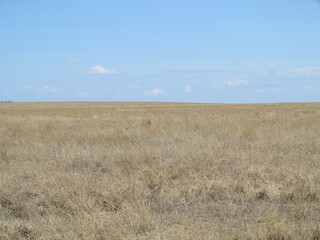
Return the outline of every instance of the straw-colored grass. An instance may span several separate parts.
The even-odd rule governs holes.
[[[0,103],[0,239],[135,239],[166,240],[251,239],[280,240],[303,239],[320,240],[320,103],[263,104],[241,105],[209,104],[148,103]]]

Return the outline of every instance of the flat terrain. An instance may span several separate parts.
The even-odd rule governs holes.
[[[187,240],[228,239],[254,239],[277,240],[306,239],[315,240],[320,239],[320,103],[243,104],[239,105],[217,104],[143,103],[80,103],[0,103],[0,239],[111,239]]]

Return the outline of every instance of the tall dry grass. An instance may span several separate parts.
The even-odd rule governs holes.
[[[0,103],[0,239],[153,239],[157,240],[254,239],[277,240],[306,239],[315,240],[320,238],[320,103],[264,104],[240,105],[207,104],[130,103]]]

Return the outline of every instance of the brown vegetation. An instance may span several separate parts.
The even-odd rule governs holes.
[[[220,104],[118,103],[0,103],[0,239],[152,239],[159,240],[256,239],[275,240],[308,239],[313,240],[320,239],[320,103],[230,105]]]

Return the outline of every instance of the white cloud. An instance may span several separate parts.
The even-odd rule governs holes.
[[[77,92],[76,95],[78,97],[89,97],[90,96],[90,92],[86,91],[80,91],[82,92]]]
[[[211,86],[211,88],[216,89],[221,89],[219,90],[226,89],[232,87],[237,87],[243,85],[247,85],[248,83],[248,81],[239,79],[235,80],[224,81],[223,83],[213,83]]]
[[[162,89],[158,88],[155,88],[149,91],[146,91],[145,94],[147,96],[154,96],[165,95],[165,93]]]
[[[270,88],[268,89],[270,92],[277,93],[281,93],[284,91],[282,89],[278,88]]]
[[[293,69],[292,70],[288,70],[287,72],[293,74],[294,76],[301,77],[307,77],[320,76],[320,66],[316,67],[312,67],[306,66],[305,67]]]
[[[115,70],[111,70],[104,67],[100,65],[97,65],[95,66],[90,69],[86,71],[85,72],[85,73],[90,74],[117,74],[117,73]]]
[[[226,80],[225,85],[230,87],[234,87],[242,85],[246,85],[248,82],[246,80],[242,80],[241,79],[232,81],[227,81]]]
[[[68,62],[76,62],[78,60],[76,58],[70,57],[68,60]]]
[[[21,88],[26,89],[28,90],[33,89],[31,85],[26,85]]]
[[[37,89],[40,91],[45,92],[53,92],[51,93],[56,92],[61,92],[61,90],[56,88],[54,88],[47,86],[45,86]]]
[[[312,91],[320,91],[320,87],[314,86],[305,85],[304,88],[305,90]]]
[[[191,93],[193,89],[189,86],[185,86],[184,91],[186,93]]]
[[[320,75],[320,66],[313,67],[307,66],[298,68],[292,69],[290,69],[278,71],[273,72],[273,74],[266,74],[268,75],[274,78],[274,77],[279,78],[289,78],[308,77],[319,77]]]

